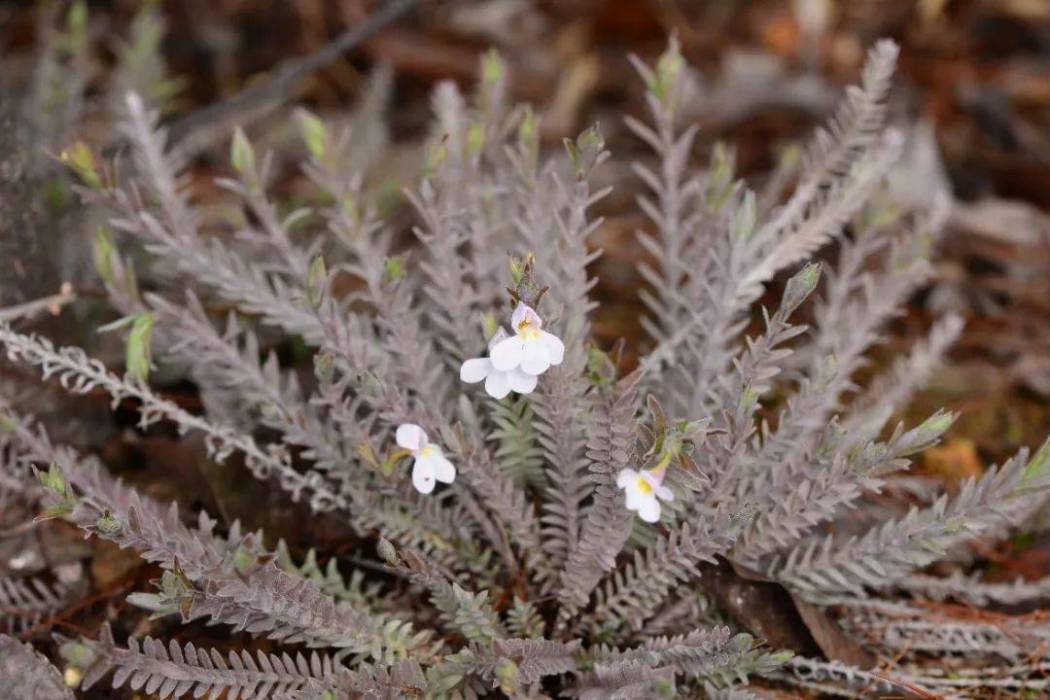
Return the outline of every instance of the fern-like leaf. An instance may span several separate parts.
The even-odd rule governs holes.
[[[342,669],[331,657],[312,652],[309,656],[282,654],[231,652],[225,657],[214,649],[207,650],[190,643],[181,646],[173,640],[167,643],[147,636],[141,642],[130,638],[125,649],[116,644],[110,627],[107,623],[101,629],[98,640],[81,639],[76,641],[60,637],[63,657],[83,673],[82,687],[87,691],[113,670],[112,687],[119,688],[126,684],[132,690],[142,690],[163,700],[183,697],[192,692],[193,697],[217,697],[224,693],[230,698],[239,697],[245,700],[261,700],[275,694],[286,693],[304,688],[312,681],[330,682]]]
[[[42,619],[56,613],[68,604],[70,599],[69,592],[59,585],[49,584],[37,577],[14,578],[0,577],[0,622],[8,631],[19,633],[34,626]]]

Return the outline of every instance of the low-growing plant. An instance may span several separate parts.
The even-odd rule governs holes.
[[[229,652],[148,637],[119,644],[107,625],[96,638],[61,639],[68,680],[88,689],[112,671],[112,682],[161,697],[324,698],[577,698],[749,697],[737,684],[759,676],[826,688],[959,688],[953,677],[890,677],[766,647],[705,594],[705,571],[721,568],[745,579],[775,583],[813,610],[832,604],[877,614],[878,593],[931,585],[920,571],[975,537],[1004,532],[1043,506],[1050,475],[1045,446],[893,518],[866,499],[949,429],[955,416],[940,411],[915,427],[887,427],[892,415],[929,376],[962,326],[956,317],[938,320],[927,339],[862,391],[853,382],[886,324],[927,277],[945,203],[919,211],[897,209],[882,187],[903,146],[883,114],[898,48],[880,41],[828,127],[759,191],[735,179],[732,154],[716,148],[708,168],[691,166],[696,126],[682,126],[689,71],[674,41],[653,67],[633,61],[647,88],[648,121],[628,117],[627,126],[656,153],[654,163],[633,166],[650,193],[637,199],[650,224],[637,238],[649,256],[640,266],[651,350],[625,375],[617,352],[591,342],[594,208],[608,192],[592,184],[609,155],[598,127],[565,141],[565,154],[544,155],[535,114],[506,104],[507,69],[495,53],[484,56],[478,93],[469,101],[449,82],[435,90],[436,135],[425,152],[422,178],[407,195],[415,211],[417,246],[401,249],[395,219],[383,218],[362,173],[346,169],[355,140],[305,111],[297,115],[316,196],[309,206],[290,210],[269,197],[273,161],[238,130],[231,141],[231,176],[217,181],[237,208],[235,240],[202,231],[202,213],[184,187],[183,163],[142,96],[128,93],[119,126],[131,159],[118,171],[81,144],[66,152],[86,207],[106,214],[95,243],[95,263],[127,335],[126,373],[120,377],[80,350],[0,324],[0,340],[12,362],[35,367],[73,393],[102,392],[137,405],[143,428],[162,420],[201,435],[213,461],[240,455],[251,474],[349,528],[364,543],[348,579],[341,563],[296,562],[287,549],[202,512],[193,520],[113,479],[97,459],[52,443],[43,429],[8,405],[2,414],[11,475],[36,466],[43,518],[62,518],[91,535],[134,550],[164,571],[152,590],[128,598],[157,617],[198,620],[291,646],[289,651]],[[149,386],[153,365],[184,366],[201,391],[206,415],[193,414]],[[297,337],[314,351],[311,382],[283,368],[258,335]],[[21,586],[13,599],[47,606],[53,591]],[[755,304],[776,289],[757,329],[745,337]],[[145,250],[148,285],[139,284],[129,253]],[[812,328],[791,320],[814,295]],[[839,252],[834,266],[812,260],[830,244]],[[232,309],[219,325],[205,309],[214,302]],[[794,179],[794,189],[781,204],[783,182]]]

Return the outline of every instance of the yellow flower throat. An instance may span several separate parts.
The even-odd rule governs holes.
[[[523,321],[518,324],[518,333],[523,339],[528,341],[540,339],[540,330],[536,328],[530,323],[527,321]]]

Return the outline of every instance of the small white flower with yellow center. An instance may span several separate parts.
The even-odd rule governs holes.
[[[521,394],[531,393],[537,385],[537,376],[528,374],[519,368],[515,368],[509,371],[501,371],[496,369],[489,357],[467,359],[462,365],[460,371],[461,380],[468,383],[475,383],[485,380],[485,391],[494,398],[501,399],[508,395],[511,391]],[[489,349],[490,353],[495,346],[510,336],[501,326],[489,342]]]
[[[617,486],[625,491],[627,510],[636,511],[643,521],[654,524],[660,520],[661,506],[658,499],[668,502],[674,501],[674,493],[662,484],[666,469],[659,469],[638,471],[627,469],[621,470],[617,478]]]
[[[455,466],[444,456],[440,447],[429,442],[426,434],[420,426],[413,424],[401,424],[396,431],[396,441],[398,445],[408,451],[414,458],[412,477],[413,486],[421,493],[428,494],[434,490],[435,482],[452,483],[456,475]]]
[[[493,345],[490,351],[490,360],[495,370],[506,372],[518,369],[529,375],[538,376],[554,365],[558,365],[563,361],[565,348],[563,342],[556,336],[542,329],[542,320],[532,308],[523,303],[519,303],[512,315],[512,327],[514,334]]]

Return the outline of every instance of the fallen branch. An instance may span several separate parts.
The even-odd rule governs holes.
[[[76,295],[71,284],[67,283],[63,284],[58,294],[53,295],[29,302],[0,309],[0,322],[9,322],[35,316],[45,311],[57,316],[62,307],[74,300]]]
[[[172,141],[184,155],[192,155],[210,143],[214,135],[224,133],[234,121],[244,124],[256,120],[287,100],[296,84],[305,76],[334,62],[343,54],[373,36],[417,5],[420,0],[392,0],[367,19],[344,32],[331,42],[311,54],[284,62],[277,66],[268,80],[248,86],[230,97],[208,105],[177,120],[169,127]]]

